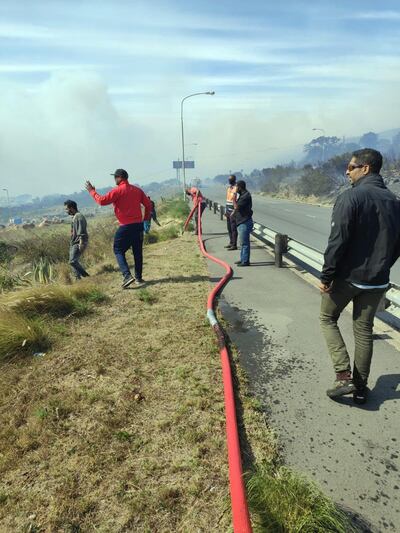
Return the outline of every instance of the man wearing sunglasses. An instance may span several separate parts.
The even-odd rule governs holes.
[[[371,363],[373,347],[372,333],[374,317],[380,301],[389,285],[390,269],[400,255],[400,201],[392,192],[387,189],[379,173],[382,165],[382,155],[378,151],[367,148],[354,152],[346,172],[352,187],[341,194],[337,199],[332,212],[331,232],[325,253],[320,286],[322,297],[320,318],[321,328],[326,341],[336,375],[336,379],[332,387],[327,390],[327,395],[332,398],[352,393],[354,402],[360,404],[367,400],[367,384]],[[349,355],[337,324],[340,314],[351,300],[353,304],[353,327],[355,346],[353,373],[351,369]]]

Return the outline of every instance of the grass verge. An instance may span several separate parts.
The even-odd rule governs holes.
[[[108,299],[99,288],[91,284],[82,283],[71,287],[60,286],[56,284],[34,287],[4,294],[0,298],[0,360],[20,354],[27,354],[46,350],[51,345],[52,330],[57,331],[53,324],[48,318],[58,319],[70,316],[81,317],[90,313],[94,304],[102,303]]]
[[[219,357],[213,334],[204,318],[204,301],[208,283],[208,276],[193,239],[186,237],[145,247],[144,277],[149,280],[146,288],[121,291],[119,273],[106,271],[96,276],[96,286],[112,298],[95,313],[84,318],[62,323],[63,331],[45,356],[28,360],[19,358],[1,366],[0,383],[0,531],[10,531],[111,532],[230,531],[229,489],[227,475],[223,399]]]

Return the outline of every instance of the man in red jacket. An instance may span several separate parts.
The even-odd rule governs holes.
[[[123,169],[117,169],[113,174],[117,186],[105,195],[99,195],[90,181],[86,181],[85,187],[96,202],[100,205],[106,205],[113,204],[115,214],[120,226],[116,232],[114,239],[114,252],[120,269],[124,279],[121,287],[126,288],[134,282],[140,286],[143,282],[142,276],[143,256],[143,221],[149,221],[151,214],[151,202],[143,191],[137,187],[129,184],[127,171]],[[133,278],[127,263],[125,255],[130,247],[133,253],[135,266],[135,278]],[[143,217],[141,207],[143,204],[145,211]]]

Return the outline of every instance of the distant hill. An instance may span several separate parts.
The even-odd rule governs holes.
[[[98,207],[86,190],[77,192],[73,192],[69,194],[56,194],[33,198],[27,195],[22,195],[13,199],[10,203],[10,209],[4,202],[0,209],[0,221],[4,223],[8,218],[12,218],[18,216],[26,219],[50,216],[64,216],[64,202],[68,199],[75,201],[80,209],[90,212],[94,212]],[[135,184],[144,190],[152,199],[156,200],[163,196],[174,194],[182,187],[175,178],[161,182],[154,182],[144,185]],[[96,190],[102,195],[108,192],[113,187],[97,188]],[[16,200],[21,199],[25,200],[20,203],[16,203]]]

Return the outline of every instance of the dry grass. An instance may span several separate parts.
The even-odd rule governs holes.
[[[33,318],[38,316],[49,315],[57,318],[72,315],[82,315],[87,313],[90,309],[88,305],[92,302],[100,303],[106,300],[105,296],[94,284],[87,282],[81,282],[73,286],[64,286],[56,284],[28,288],[3,295],[0,299],[0,306],[6,309],[9,309],[25,317]]]
[[[21,354],[23,355],[46,349],[49,345],[49,340],[47,332],[42,322],[36,319],[29,319],[9,310],[1,309],[0,312],[0,361],[5,358]]]
[[[204,318],[208,277],[194,241],[186,237],[146,247],[144,277],[149,280],[146,290],[119,290],[120,278],[115,272],[97,275],[96,285],[107,289],[112,299],[110,304],[100,307],[96,315],[64,325],[63,337],[45,357],[27,361],[21,360],[3,365],[0,380],[0,531],[93,532],[111,532],[230,531],[230,518],[224,426],[223,397],[218,353],[212,332]]]
[[[97,274],[91,278],[99,292],[91,295],[95,302],[104,290],[112,299],[94,315],[68,322],[56,321],[58,340],[44,358],[26,359],[16,358],[1,365],[0,382],[0,533],[19,531],[62,533],[188,532],[231,531],[231,522],[225,442],[225,420],[219,355],[213,333],[205,319],[205,303],[209,277],[194,240],[186,234],[183,238],[146,246],[144,276],[148,280],[147,287],[120,291],[120,278],[105,252],[106,263],[97,266]],[[352,531],[345,519],[314,485],[282,468],[274,434],[267,426],[260,403],[250,394],[246,378],[239,365],[235,348],[231,346],[242,449],[255,531],[337,531]],[[36,305],[20,299],[13,307],[27,314],[50,314],[35,288],[31,294]],[[74,299],[87,298],[85,284],[73,285]],[[64,294],[71,294],[71,288],[63,287]],[[9,296],[9,306],[15,297]]]

